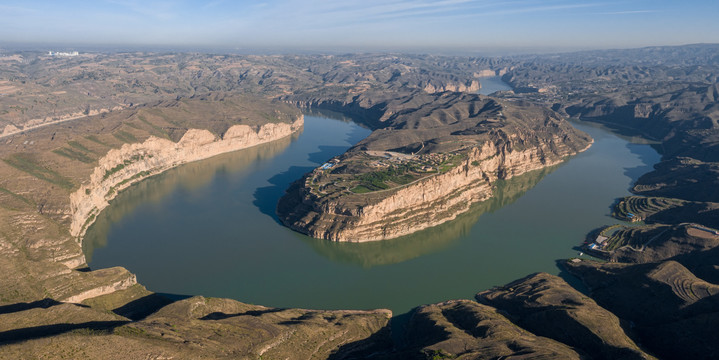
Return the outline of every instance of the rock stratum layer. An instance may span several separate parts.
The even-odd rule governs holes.
[[[471,204],[491,198],[494,182],[559,163],[568,157],[588,148],[592,140],[587,135],[576,130],[550,111],[525,104],[507,104],[474,95],[445,94],[427,99],[417,108],[396,110],[384,121],[389,129],[378,130],[345,154],[329,163],[331,167],[318,168],[293,185],[278,206],[278,213],[283,222],[291,228],[316,238],[356,242],[391,239],[443,223],[468,210]]]
[[[30,300],[39,298],[50,298],[62,301],[77,302],[129,288],[137,284],[135,275],[120,267],[90,271],[76,271],[86,266],[86,260],[80,245],[84,232],[98,214],[119,191],[143,179],[182,164],[288,137],[301,130],[304,120],[302,114],[296,109],[258,98],[218,95],[211,95],[192,99],[169,101],[108,114],[102,114],[89,119],[46,126],[25,134],[12,135],[0,148],[0,171],[3,175],[0,184],[0,255],[0,264],[9,276],[0,281],[2,299]]]
[[[305,122],[301,114],[293,123],[270,123],[262,125],[255,129],[248,125],[233,125],[221,136],[216,135],[205,129],[189,129],[177,143],[153,136],[141,143],[125,144],[119,149],[110,150],[104,157],[100,158],[98,164],[91,175],[88,183],[81,185],[77,191],[71,194],[72,221],[70,227],[71,235],[81,237],[96,215],[105,208],[118,192],[145,178],[182,164],[205,159],[221,154],[239,150],[287,137],[300,130]]]

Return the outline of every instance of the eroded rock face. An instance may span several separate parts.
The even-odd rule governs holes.
[[[476,297],[479,302],[492,306],[502,311],[515,323],[537,335],[547,337],[584,351],[594,358],[613,359],[619,358],[628,359],[644,359],[649,358],[625,332],[618,317],[596,304],[594,300],[574,289],[559,277],[543,273],[539,273],[506,285],[478,293]]]
[[[359,242],[390,239],[405,235],[452,220],[459,214],[467,211],[473,203],[488,199],[492,196],[493,183],[500,179],[507,179],[531,171],[560,163],[570,156],[589,147],[590,141],[576,137],[562,128],[553,133],[538,134],[515,129],[511,132],[498,131],[487,136],[481,144],[461,152],[466,155],[463,161],[447,171],[427,176],[408,184],[366,194],[356,194],[346,191],[339,195],[326,196],[313,190],[312,173],[293,185],[278,206],[278,213],[284,224],[293,229],[313,237],[337,241]],[[357,151],[351,152],[347,157],[357,157]]]
[[[551,339],[533,334],[515,325],[494,308],[467,300],[454,300],[442,303],[423,306],[418,308],[413,315],[408,326],[407,347],[398,357],[412,359],[456,358],[469,359],[490,359],[523,357],[535,359],[581,359],[582,357],[571,347]]]
[[[449,91],[456,92],[476,92],[480,90],[480,85],[478,81],[474,80],[471,80],[464,83],[451,82],[447,83],[440,83],[434,84],[430,82],[422,89],[428,93],[436,93]]]
[[[269,123],[261,126],[256,130],[247,125],[235,125],[229,128],[221,138],[206,130],[191,129],[186,132],[179,142],[175,143],[170,140],[152,137],[141,143],[127,144],[118,149],[110,150],[99,162],[89,180],[70,196],[72,219],[70,230],[71,235],[81,237],[99,212],[109,205],[109,201],[114,198],[119,191],[149,176],[154,175],[181,164],[204,159],[224,153],[238,150],[286,137],[299,130],[305,124],[302,116],[293,123]]]
[[[676,261],[668,260],[663,262],[642,264],[604,263],[592,261],[566,262],[567,270],[581,278],[588,287],[594,300],[601,306],[621,318],[632,323],[633,329],[644,346],[661,358],[673,359],[696,358],[712,359],[719,355],[716,346],[719,336],[715,329],[719,305],[719,286],[699,278],[688,269]],[[704,263],[707,259],[701,254],[707,252],[695,252],[684,256],[683,262],[692,263],[691,257],[697,257]]]
[[[363,311],[282,309],[246,304],[226,299],[207,298],[198,296],[171,303],[143,319],[131,320],[120,315],[121,311],[105,311],[86,306],[59,303],[50,300],[29,304],[22,304],[0,315],[0,357],[10,359],[40,358],[127,359],[292,359],[363,358],[359,353],[372,353],[392,346],[388,326],[391,314],[388,310]]]

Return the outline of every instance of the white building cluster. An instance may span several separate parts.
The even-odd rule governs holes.
[[[57,52],[49,51],[48,54],[50,56],[70,57],[71,57],[80,55],[78,51],[68,52]]]

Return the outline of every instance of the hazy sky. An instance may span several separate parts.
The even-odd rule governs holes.
[[[50,0],[1,0],[0,5],[0,41],[58,43],[70,45],[105,44],[170,45],[325,49],[336,47],[351,49],[463,48],[468,49],[525,47],[582,48],[631,47],[651,45],[668,45],[719,41],[719,0],[628,0],[606,1],[535,0],[513,1],[478,0],[368,0],[354,1],[332,0],[294,0],[240,1],[224,0],[190,1],[122,0],[66,1]]]

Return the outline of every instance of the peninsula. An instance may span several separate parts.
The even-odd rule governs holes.
[[[472,204],[490,198],[494,182],[562,162],[566,158],[589,147],[591,140],[589,136],[576,130],[551,110],[526,103],[502,101],[481,96],[457,93],[444,93],[435,95],[415,94],[391,100],[378,106],[385,111],[380,118],[381,127],[340,157],[333,159],[305,176],[291,187],[278,205],[278,214],[285,225],[313,237],[337,241],[359,242],[391,239],[446,222],[469,209]]]

